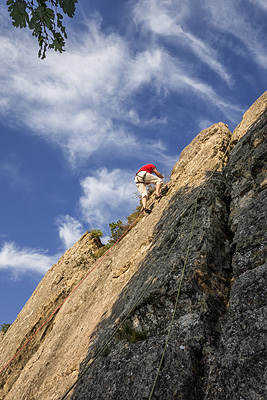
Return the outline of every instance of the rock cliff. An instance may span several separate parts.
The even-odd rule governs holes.
[[[156,202],[152,194],[150,201],[152,214],[143,216],[123,239],[96,265],[95,255],[100,245],[89,233],[85,234],[47,273],[0,343],[0,369],[4,367],[18,350],[40,329],[1,374],[0,398],[7,400],[60,400],[71,386],[76,383],[66,398],[73,400],[97,399],[149,399],[169,332],[170,336],[152,399],[217,400],[264,400],[266,379],[264,372],[266,356],[266,211],[267,91],[246,113],[233,135],[225,124],[219,123],[201,132],[183,152],[173,170],[166,196]]]

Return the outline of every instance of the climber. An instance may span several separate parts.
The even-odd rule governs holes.
[[[144,211],[150,214],[151,210],[146,207],[147,203],[148,194],[147,192],[146,185],[151,184],[155,184],[156,186],[156,199],[159,199],[163,196],[160,192],[163,182],[162,180],[163,176],[160,172],[158,172],[155,165],[151,164],[147,164],[145,165],[139,169],[135,176],[135,182],[138,190],[141,194],[142,198],[142,203]],[[156,178],[152,173],[156,174],[157,176]]]

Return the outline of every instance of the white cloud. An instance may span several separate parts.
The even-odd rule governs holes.
[[[176,34],[178,28],[180,28],[180,24],[189,16],[191,12],[190,7],[188,2],[180,1],[175,2],[167,0],[139,0],[134,7],[133,12],[135,20],[138,23],[142,21],[154,32],[159,34],[168,35]]]
[[[21,274],[27,272],[32,272],[37,273],[42,275],[58,260],[58,256],[48,256],[44,250],[37,249],[23,248],[18,247],[15,243],[11,242],[5,242],[0,252],[0,270],[10,270],[15,278]]]
[[[83,226],[82,225],[79,221],[72,217],[68,215],[64,216],[60,216],[56,219],[56,223],[58,227],[59,235],[60,238],[63,244],[65,249],[69,248],[81,237],[84,232]]]
[[[34,249],[26,247],[21,247],[12,242],[5,242],[0,250],[0,270],[9,270],[12,274],[13,278],[17,279],[22,274],[29,272],[44,275],[53,264],[57,262],[61,254],[52,255],[48,255],[46,250],[40,249]],[[82,235],[84,231],[81,223],[69,215],[58,217],[56,221],[58,228],[59,236],[63,244],[65,249],[67,249],[73,245]]]
[[[176,2],[161,0],[142,0],[137,3],[134,9],[134,16],[136,23],[143,24],[151,31],[157,35],[176,38],[176,47],[189,48],[199,59],[201,61],[205,63],[230,85],[232,80],[231,76],[219,60],[219,56],[214,48],[183,27],[186,19],[190,17],[194,10],[194,5],[192,5],[192,9],[189,8],[189,3],[182,1],[176,1]]]
[[[103,229],[108,222],[112,222],[122,218],[123,215],[127,215],[134,209],[138,202],[137,200],[132,198],[133,193],[137,191],[134,181],[134,175],[133,173],[117,169],[110,172],[103,168],[103,169],[97,171],[95,176],[89,176],[82,180],[81,185],[83,193],[80,199],[80,206],[84,221],[90,224],[91,228],[96,229]]]
[[[58,145],[74,167],[79,160],[86,159],[99,150],[103,154],[112,147],[115,153],[138,157],[140,153],[140,146],[133,132],[149,125],[155,127],[155,119],[152,114],[147,118],[141,116],[138,110],[140,103],[133,98],[150,86],[156,94],[152,101],[156,104],[169,93],[175,91],[179,93],[191,91],[201,97],[205,96],[206,101],[214,103],[218,101],[219,107],[224,103],[207,84],[193,77],[177,59],[171,57],[164,48],[148,45],[149,50],[132,52],[131,44],[116,33],[103,34],[98,20],[89,20],[86,32],[78,35],[71,31],[67,52],[60,54],[50,51],[46,61],[39,61],[36,56],[37,48],[36,40],[23,30],[16,30],[7,23],[8,18],[1,7],[0,50],[1,63],[0,78],[0,89],[2,96],[0,111],[13,123],[15,118],[19,124],[24,124],[30,128],[33,134],[41,136],[51,143]],[[142,151],[147,154],[157,141],[150,139],[142,142]],[[225,113],[232,112],[232,105],[225,105]],[[195,41],[195,49],[201,48],[202,43]],[[190,38],[189,42],[193,43],[196,38]],[[165,117],[158,121],[167,121]]]
[[[94,21],[91,21],[90,28],[83,38],[76,42],[74,32],[72,38],[74,44],[69,43],[70,47],[66,53],[60,55],[50,52],[48,58],[43,62],[36,59],[36,48],[28,46],[29,36],[22,30],[17,38],[17,31],[8,29],[2,30],[1,35],[0,54],[2,61],[0,76],[2,97],[2,112],[10,111],[10,119],[14,120],[14,114],[18,120],[31,128],[33,132],[60,146],[72,162],[77,158],[87,157],[110,141],[110,137],[122,146],[125,141],[126,134],[122,128],[114,127],[114,119],[120,123],[139,123],[138,116],[132,107],[125,106],[125,95],[123,87],[127,79],[128,63],[132,61],[129,50],[122,39],[117,35],[112,34],[107,36],[101,34]],[[132,137],[128,131],[127,138]],[[0,20],[4,22],[4,14]]]
[[[267,47],[265,38],[266,34],[261,31],[261,27],[257,24],[256,19],[251,18],[251,14],[247,12],[242,2],[239,0],[234,1],[230,0],[224,0],[223,2],[219,2],[212,0],[204,0],[206,8],[210,11],[211,15],[210,22],[218,29],[236,37],[242,43],[245,48],[243,56],[246,58],[253,56],[253,60],[259,64],[262,68],[267,69]],[[263,6],[264,2],[253,0],[249,0],[253,3]],[[250,56],[247,55],[249,51]]]

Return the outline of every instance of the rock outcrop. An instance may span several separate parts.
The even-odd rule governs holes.
[[[265,110],[267,106],[267,91],[262,94],[264,95],[259,97],[245,113],[240,123],[235,129],[233,133],[233,144],[236,144],[241,137],[246,133],[249,128],[262,114]]]
[[[217,400],[263,400],[266,381],[264,370],[266,355],[266,203],[266,147],[267,125],[266,92],[246,113],[234,137],[225,124],[219,123],[201,132],[183,152],[173,170],[167,193],[159,202],[152,195],[150,202],[152,213],[144,216],[97,266],[94,257],[100,245],[88,232],[50,269],[0,343],[0,367],[1,369],[55,310],[53,315],[1,374],[0,397],[6,400],[60,400],[74,382],[74,387],[66,397],[71,400],[130,399],[140,400],[149,398],[161,359],[174,310],[180,285],[181,289],[166,352],[154,391],[152,399]]]

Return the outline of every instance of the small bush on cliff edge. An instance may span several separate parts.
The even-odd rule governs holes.
[[[4,333],[5,334],[11,325],[12,324],[7,324],[3,323],[5,324],[0,325],[0,329],[1,327],[0,331]]]
[[[100,241],[100,239],[103,235],[102,231],[99,229],[91,229],[90,232],[91,236],[96,239],[99,239]]]
[[[138,222],[139,220],[137,218],[141,211],[142,206],[140,205],[136,207],[136,208],[127,218],[127,219],[126,223],[121,220],[117,220],[119,221],[109,223],[110,233],[108,242],[101,248],[98,251],[95,255],[96,259],[102,256],[113,244],[117,242],[120,237],[130,228],[134,221]],[[102,231],[98,229],[92,229],[90,232],[93,237],[100,239],[103,235]]]

